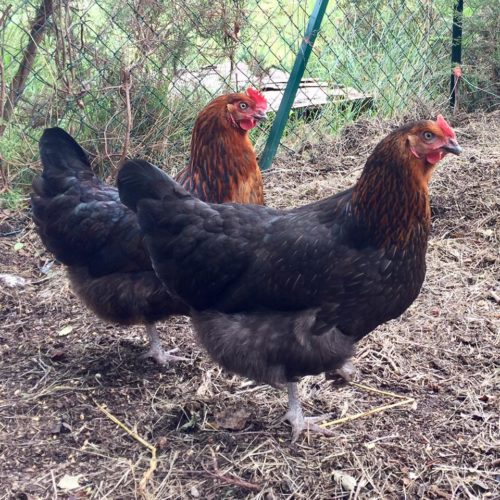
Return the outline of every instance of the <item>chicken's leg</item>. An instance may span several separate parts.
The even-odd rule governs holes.
[[[177,352],[178,348],[167,351],[164,350],[161,345],[161,341],[155,326],[155,324],[146,324],[146,330],[150,343],[150,349],[142,357],[150,357],[154,359],[161,365],[165,365],[169,362],[184,361],[188,361],[188,359],[183,357],[175,356],[171,353]]]
[[[333,432],[325,428],[320,427],[316,422],[320,422],[326,419],[330,416],[329,414],[313,417],[304,417],[298,396],[298,390],[297,383],[287,383],[288,397],[288,410],[284,417],[284,420],[288,420],[292,427],[292,442],[296,441],[300,434],[305,430],[313,432],[318,432],[325,435],[333,435]]]

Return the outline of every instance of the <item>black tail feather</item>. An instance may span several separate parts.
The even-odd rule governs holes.
[[[121,201],[129,208],[134,211],[137,211],[137,204],[143,199],[160,199],[177,185],[173,179],[156,167],[148,162],[143,160],[133,159],[124,163],[117,176],[117,184]]]
[[[90,164],[87,155],[78,143],[69,134],[59,127],[46,128],[39,142],[39,147],[41,159],[45,170],[57,169],[64,170],[74,173],[80,170],[86,170],[90,169]]]
[[[66,188],[66,179],[69,177],[77,177],[81,180],[94,177],[87,155],[81,147],[69,134],[59,127],[45,129],[45,130],[39,142],[39,150],[43,168],[43,187],[46,191],[45,195],[54,195]]]

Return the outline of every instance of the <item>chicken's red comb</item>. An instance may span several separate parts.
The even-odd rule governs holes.
[[[246,91],[246,94],[258,105],[267,107],[267,101],[263,94],[257,90],[253,88],[249,87]]]
[[[441,129],[445,136],[452,138],[456,138],[455,133],[453,130],[446,121],[442,115],[438,115],[437,118],[436,122],[437,124]]]

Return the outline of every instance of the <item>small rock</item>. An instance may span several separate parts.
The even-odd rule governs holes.
[[[244,409],[230,409],[223,410],[219,412],[215,415],[215,420],[218,427],[229,430],[237,430],[235,431],[243,430],[245,427],[249,416],[250,416],[249,412]]]
[[[67,490],[71,490],[79,488],[80,486],[79,482],[81,475],[72,476],[72,475],[65,474],[59,481],[57,485],[60,489]]]
[[[0,283],[9,288],[21,288],[25,287],[26,283],[26,282],[25,278],[18,276],[10,274],[6,274],[2,273],[4,274],[0,274]]]
[[[62,419],[52,425],[49,431],[52,434],[59,434],[70,433],[72,430],[71,426],[63,420]]]
[[[158,451],[164,451],[168,449],[169,440],[168,439],[166,436],[160,436],[156,443],[156,447]]]
[[[333,476],[334,480],[341,485],[344,490],[349,491],[354,491],[355,487],[356,487],[357,481],[354,477],[342,471],[334,471]]]

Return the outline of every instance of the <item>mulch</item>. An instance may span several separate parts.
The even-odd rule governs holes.
[[[415,401],[333,426],[335,437],[305,435],[292,444],[289,426],[281,421],[286,407],[286,392],[260,385],[225,372],[212,362],[195,342],[187,318],[175,317],[158,326],[166,348],[177,347],[190,360],[163,368],[139,357],[145,350],[144,330],[140,327],[125,328],[104,323],[83,307],[70,289],[63,268],[43,249],[26,211],[0,211],[0,271],[25,278],[24,286],[0,287],[0,498],[32,499],[43,498],[218,498],[292,499],[391,498],[447,499],[500,497],[499,444],[500,232],[500,113],[456,116],[452,122],[465,154],[442,161],[431,184],[433,231],[429,246],[427,278],[419,298],[402,317],[379,328],[360,343],[354,360],[357,383]],[[351,186],[371,149],[397,123],[360,120],[339,135],[302,148],[301,154],[282,152],[273,170],[265,174],[267,204],[277,207],[298,206]],[[320,377],[306,377],[299,385],[306,414],[333,413],[332,420],[400,401],[395,397]]]

